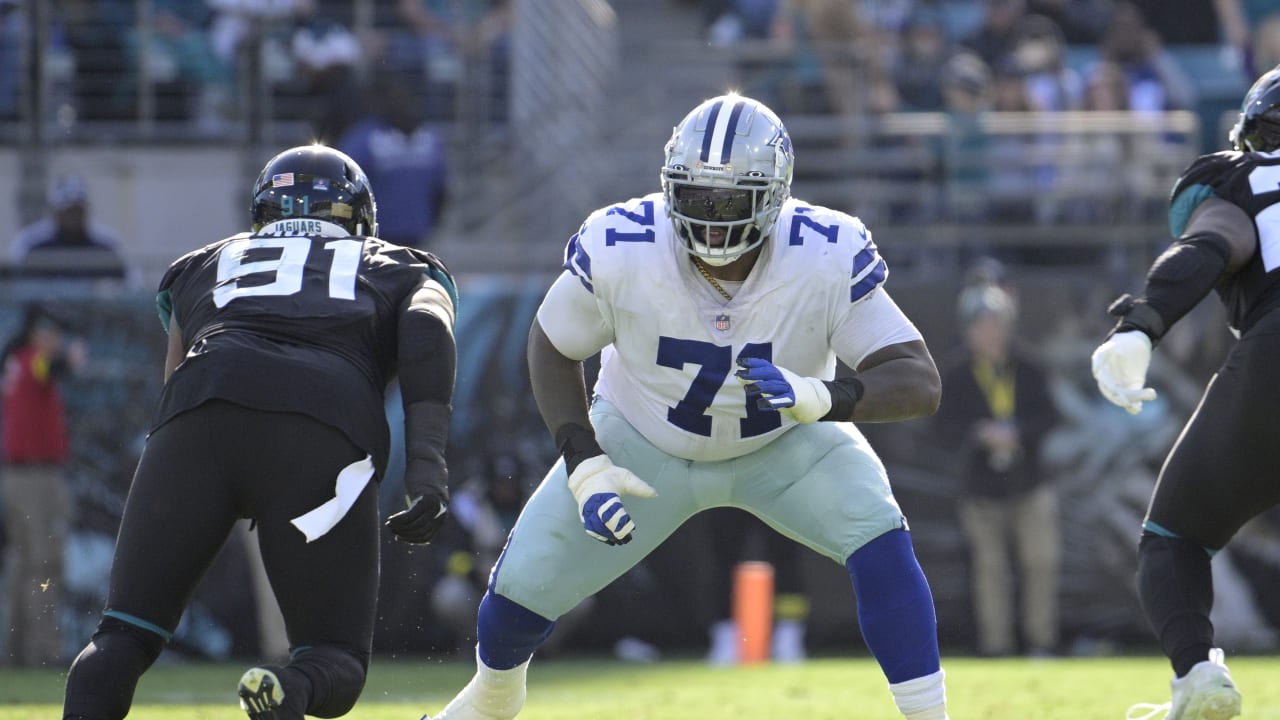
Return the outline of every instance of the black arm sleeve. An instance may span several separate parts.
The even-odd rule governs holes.
[[[411,297],[401,312],[398,327],[399,378],[405,413],[406,460],[412,465],[417,459],[442,467],[447,440],[456,367],[456,346],[452,331],[453,305],[446,292],[437,283],[426,282]]]
[[[401,312],[398,325],[398,372],[405,406],[425,399],[447,405],[451,403],[456,367],[456,347],[452,329],[453,315],[451,301],[436,283],[425,283],[410,299]]]

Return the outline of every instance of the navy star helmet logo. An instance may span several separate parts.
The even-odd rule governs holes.
[[[774,133],[766,145],[770,147],[780,147],[782,152],[789,157],[793,157],[794,153],[792,143],[788,133],[783,128],[775,128]]]

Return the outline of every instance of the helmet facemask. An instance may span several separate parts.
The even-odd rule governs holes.
[[[673,179],[671,172],[668,176],[670,200],[668,210],[677,232],[691,253],[713,266],[728,264],[761,244],[768,235],[777,217],[776,211],[770,212],[770,196],[772,189],[764,182],[744,182],[729,186],[704,185]]]
[[[708,101],[692,112],[675,129],[666,149],[666,161],[661,174],[668,215],[688,252],[711,266],[727,265],[760,246],[770,236],[789,192],[793,159],[789,137],[778,119],[763,104],[732,94]],[[722,115],[730,120],[717,127],[716,119]],[[721,152],[709,149],[718,142]],[[714,154],[718,164],[707,161]]]
[[[1229,138],[1234,149],[1243,152],[1271,152],[1280,147],[1280,106],[1271,106],[1261,113],[1248,117],[1243,116],[1231,132]]]
[[[1280,148],[1280,66],[1261,76],[1249,90],[1242,104],[1241,112],[1236,123],[1229,133],[1229,140],[1235,150],[1242,152],[1272,152]]]

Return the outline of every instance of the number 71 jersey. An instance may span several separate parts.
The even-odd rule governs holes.
[[[666,217],[663,195],[654,194],[595,212],[567,245],[564,272],[546,296],[537,318],[553,344],[568,357],[581,360],[601,350],[601,370],[595,393],[611,401],[636,429],[664,452],[690,460],[711,461],[741,456],[761,447],[795,424],[776,412],[759,410],[734,376],[738,356],[761,357],[803,376],[832,379],[838,358],[853,366],[881,346],[920,339],[919,332],[882,289],[888,269],[864,225],[852,216],[792,199],[784,205],[774,231],[747,279],[726,299],[699,271]]]

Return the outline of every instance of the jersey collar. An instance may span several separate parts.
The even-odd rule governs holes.
[[[351,232],[337,224],[322,220],[311,218],[277,220],[264,226],[253,234],[257,236],[313,236],[336,237],[351,237]]]

